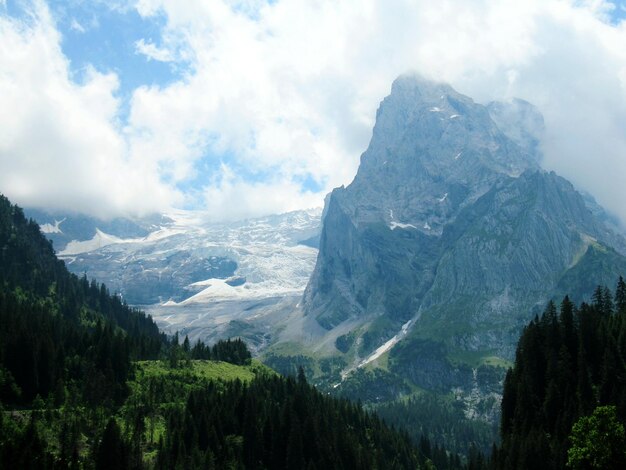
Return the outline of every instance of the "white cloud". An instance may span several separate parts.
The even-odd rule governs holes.
[[[460,90],[482,101],[520,96],[536,104],[544,111],[548,127],[545,164],[596,195],[603,204],[626,220],[626,211],[620,201],[626,199],[622,175],[626,175],[626,134],[620,128],[626,116],[626,25],[611,26],[608,21],[613,4],[597,0],[581,2],[554,1],[404,2],[360,1],[283,1],[270,5],[254,2],[253,15],[234,8],[227,1],[181,3],[171,0],[143,0],[138,7],[141,14],[166,13],[168,21],[164,36],[172,49],[186,49],[188,58],[193,58],[194,72],[187,80],[164,89],[141,90],[135,97],[130,124],[164,140],[158,147],[179,162],[183,179],[203,146],[234,154],[239,162],[254,168],[279,167],[283,178],[306,172],[327,183],[325,190],[351,181],[360,155],[369,140],[376,108],[397,75],[412,69],[436,79],[448,81]],[[166,143],[190,142],[172,151]],[[214,198],[219,188],[210,185],[207,192]],[[153,109],[169,110],[156,116]]]
[[[67,81],[66,64],[47,75],[35,72],[44,82],[56,77],[64,86],[63,102],[73,103],[92,119],[75,118],[93,127],[102,140],[96,146],[59,125],[51,135],[72,148],[63,150],[68,153],[110,145],[111,167],[129,169],[126,180],[157,190],[153,206],[173,202],[177,196],[170,186],[198,177],[197,162],[209,163],[220,177],[208,177],[204,191],[207,204],[216,214],[270,212],[321,201],[326,190],[351,181],[370,137],[376,109],[395,77],[409,70],[452,83],[458,90],[484,102],[518,96],[538,105],[545,115],[547,127],[545,164],[596,195],[600,202],[626,220],[626,209],[620,202],[626,199],[626,135],[621,127],[626,117],[626,23],[611,25],[608,19],[614,5],[602,0],[452,1],[319,0],[283,0],[270,4],[257,0],[188,0],[142,0],[130,3],[147,19],[165,17],[166,23],[156,43],[147,38],[136,42],[137,51],[156,60],[173,60],[190,66],[180,80],[166,86],[140,87],[132,96],[129,117],[122,130],[115,125],[119,105],[111,75],[93,74],[102,100],[85,111],[82,105],[88,85],[76,86]],[[304,192],[297,184],[309,174],[326,186],[317,195]],[[40,116],[55,115],[49,94],[33,94],[31,107],[47,103]],[[22,31],[19,47],[31,44],[31,53],[42,46]],[[135,198],[142,203],[136,190],[123,196],[129,207]],[[47,51],[63,64],[59,50]],[[232,168],[246,168],[245,174],[232,174]],[[92,171],[94,163],[84,164],[83,172]],[[13,131],[0,130],[13,139]],[[262,178],[244,175],[271,174]]]
[[[119,78],[114,74],[103,74],[91,68],[86,71],[83,85],[78,85],[70,81],[67,61],[60,50],[60,37],[45,5],[37,3],[34,15],[27,24],[5,17],[0,17],[0,142],[0,191],[22,205],[76,210],[104,217],[126,211],[140,213],[158,209],[175,200],[176,193],[162,184],[158,173],[145,168],[142,162],[129,158],[124,137],[117,123],[120,102],[115,96]]]
[[[82,25],[74,18],[73,17],[70,23],[70,29],[71,29],[80,33],[84,33],[86,32],[86,28]]]
[[[135,48],[137,53],[145,55],[149,59],[164,62],[169,62],[173,60],[172,54],[168,50],[159,48],[153,43],[146,42],[143,38],[135,42]]]
[[[250,182],[239,177],[226,165],[222,165],[218,175],[214,178],[213,184],[205,190],[205,201],[207,214],[214,219],[223,220],[240,220],[262,214],[266,214],[287,212],[303,208],[316,207],[319,203],[318,196],[310,192],[303,192],[300,186],[289,180],[278,177],[272,177],[261,182]]]

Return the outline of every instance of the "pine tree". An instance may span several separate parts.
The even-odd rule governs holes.
[[[582,304],[577,310],[566,296],[563,300],[557,320],[553,304],[549,303],[542,318],[533,320],[525,329],[519,341],[514,367],[506,374],[502,401],[501,430],[502,445],[493,453],[492,468],[533,468],[560,469],[568,462],[569,436],[573,424],[580,418],[588,415],[599,405],[612,405],[618,420],[626,420],[626,366],[623,354],[624,324],[620,308],[620,296],[614,297],[619,314],[614,314],[613,298],[607,288],[598,287],[595,291],[592,305]],[[582,457],[581,450],[573,461],[580,468],[595,468]]]
[[[615,298],[615,303],[616,309],[618,313],[626,314],[626,283],[621,275],[617,284]]]
[[[120,430],[118,425],[114,418],[110,418],[103,433],[102,438],[97,448],[95,462],[97,470],[120,469],[128,468],[128,450],[126,445],[122,438]]]

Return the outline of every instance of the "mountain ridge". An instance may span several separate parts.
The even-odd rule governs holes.
[[[534,106],[522,101],[484,106],[460,94],[447,85],[429,82],[420,77],[402,76],[393,83],[391,94],[381,102],[370,144],[361,157],[361,164],[351,185],[333,190],[326,206],[317,264],[304,295],[304,313],[330,332],[348,323],[354,337],[347,353],[357,363],[403,331],[409,321],[410,330],[403,341],[427,339],[444,342],[449,349],[461,352],[481,351],[510,360],[519,330],[541,304],[558,293],[565,277],[583,261],[598,284],[610,282],[626,269],[624,237],[607,226],[567,180],[540,168],[540,139],[544,121]],[[590,284],[575,276],[580,282],[571,288],[583,297],[591,295]],[[515,119],[523,120],[516,133],[513,128]]]

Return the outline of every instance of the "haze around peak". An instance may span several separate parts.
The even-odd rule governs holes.
[[[186,208],[206,210],[216,220],[248,217],[320,205],[330,188],[350,183],[371,136],[376,110],[397,76],[414,71],[429,79],[444,82],[481,103],[521,98],[535,105],[544,116],[543,166],[571,180],[625,222],[626,131],[626,28],[624,2],[590,1],[462,2],[305,1],[217,0],[211,2],[158,0],[101,2],[24,1],[2,0],[0,10],[0,191],[20,205],[81,212],[102,217]]]

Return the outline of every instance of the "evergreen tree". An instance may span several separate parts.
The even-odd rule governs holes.
[[[108,422],[96,451],[95,465],[97,470],[122,469],[128,468],[128,449],[123,439],[118,425],[114,418],[110,418]]]
[[[615,431],[611,446],[615,446],[626,419],[626,361],[624,344],[625,334],[623,306],[625,287],[621,277],[615,290],[620,293],[613,297],[607,288],[599,287],[595,290],[592,305],[582,303],[577,310],[566,296],[561,304],[558,318],[553,304],[549,303],[543,315],[530,323],[525,329],[519,341],[514,367],[508,372],[504,384],[501,421],[501,445],[493,454],[491,464],[493,468],[531,468],[562,469],[568,462],[576,468],[620,468],[616,467],[596,467],[599,457],[589,457],[592,446],[584,437],[593,436],[596,428]],[[622,453],[614,454],[599,438],[593,437],[596,454],[611,455],[612,466]],[[599,414],[589,416],[595,408]],[[609,419],[609,411],[615,419]]]
[[[617,284],[615,298],[615,302],[616,308],[618,313],[622,313],[626,314],[626,283],[621,275]]]

